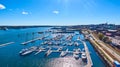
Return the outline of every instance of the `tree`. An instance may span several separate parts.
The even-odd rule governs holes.
[[[103,39],[104,42],[106,42],[110,39],[109,38],[105,36]]]
[[[109,37],[105,36],[103,39],[103,41],[109,44],[112,42],[110,38],[109,40]]]
[[[104,36],[102,33],[98,33],[98,36],[100,40],[103,40]]]

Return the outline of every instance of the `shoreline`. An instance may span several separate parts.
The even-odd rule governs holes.
[[[99,50],[96,49],[98,48],[94,46],[92,42],[88,39],[88,41],[93,45],[91,45],[94,49],[96,52],[100,57],[105,65],[105,67],[112,67],[107,61],[105,58],[104,56],[103,58],[103,56]]]
[[[87,38],[89,37],[85,35],[88,35],[84,32],[81,33],[84,35],[85,39],[86,40],[90,42],[96,52],[100,57],[104,63],[105,65],[105,67],[113,67],[113,63],[110,62],[108,56],[109,55],[105,55],[104,52],[101,51],[103,51],[105,50],[100,51],[102,50],[101,49],[101,47],[99,47],[97,43],[89,38]]]

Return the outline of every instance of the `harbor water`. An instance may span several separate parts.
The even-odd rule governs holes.
[[[19,53],[23,48],[28,48],[32,46],[40,46],[43,41],[39,40],[35,41],[36,42],[29,43],[25,45],[22,45],[21,43],[26,41],[31,40],[38,37],[42,37],[44,35],[42,34],[38,34],[38,32],[42,32],[47,30],[51,28],[49,27],[41,27],[37,28],[33,28],[19,29],[10,29],[6,31],[2,30],[0,30],[0,45],[3,44],[10,42],[14,42],[14,43],[9,45],[3,46],[0,47],[0,67],[83,67],[81,62],[81,60],[75,60],[71,54],[68,54],[68,55],[64,57],[60,57],[60,53],[59,52],[55,53],[51,53],[50,55],[46,57],[44,56],[45,52],[42,52],[36,55],[33,54],[35,54],[34,52],[31,54],[24,56],[20,56]],[[94,49],[89,41],[86,41],[86,43],[90,52],[91,58],[93,63],[93,67],[105,67],[105,64],[101,58]],[[79,36],[84,39],[84,38],[83,34],[78,34],[80,35],[76,35],[71,39],[74,41]],[[69,49],[69,51],[72,51],[74,47],[68,47],[70,46],[66,47],[65,46],[64,50]],[[80,49],[83,49],[83,44],[80,44]],[[63,39],[69,35],[70,34],[68,34],[63,37]],[[49,34],[48,38],[54,37],[50,35]],[[53,48],[54,50],[57,48]],[[43,34],[46,35],[48,34]],[[45,46],[47,46],[46,44]]]

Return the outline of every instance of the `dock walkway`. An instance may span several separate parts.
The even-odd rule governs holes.
[[[40,38],[36,38],[32,40],[31,40],[21,43],[23,45],[33,42],[37,40],[43,39],[40,37]]]
[[[85,50],[87,58],[87,63],[86,67],[92,67],[93,65],[90,55],[88,48],[85,42],[83,41],[82,41],[84,45]]]
[[[4,46],[15,43],[16,42],[7,42],[9,43],[1,44],[0,47]]]

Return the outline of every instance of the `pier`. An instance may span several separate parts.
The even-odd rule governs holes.
[[[0,47],[4,46],[15,43],[16,42],[7,42],[9,43],[1,44]]]
[[[44,37],[39,37],[41,38],[38,38],[31,40],[21,43],[23,45],[33,42],[37,40],[40,40]]]
[[[86,67],[92,67],[93,65],[90,55],[88,48],[85,42],[83,41],[82,41],[84,45],[85,51],[87,58],[87,63]]]

